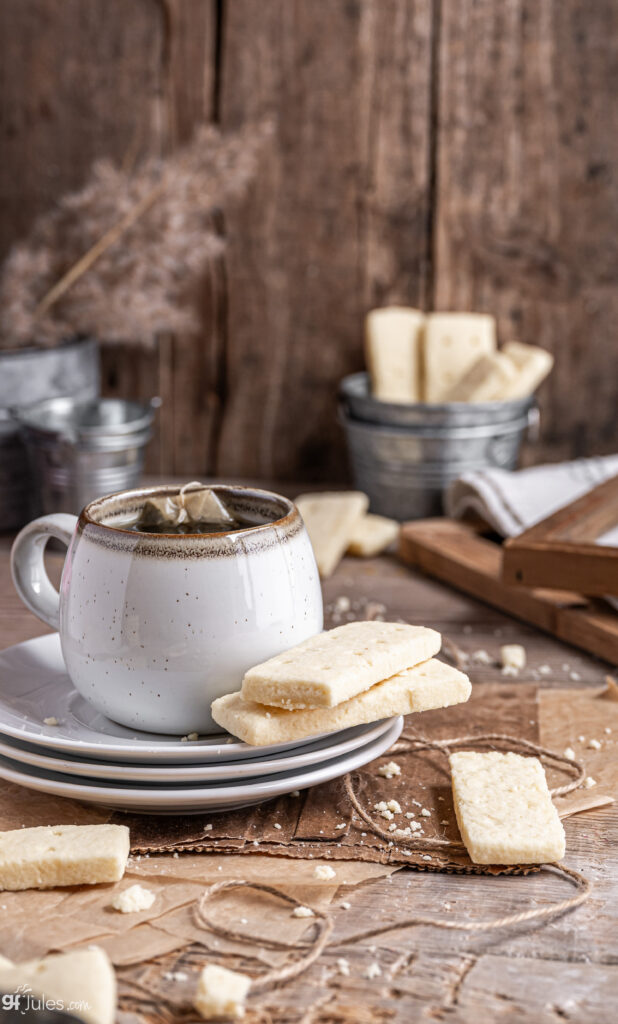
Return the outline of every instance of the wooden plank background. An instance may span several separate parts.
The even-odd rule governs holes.
[[[618,137],[612,128],[618,69],[618,8],[613,0],[500,0],[113,0],[3,0],[0,4],[0,257],[55,198],[83,183],[92,160],[103,155],[127,161],[145,152],[166,152],[187,139],[198,122],[211,119],[230,129],[269,113],[277,123],[258,177],[242,206],[220,223],[229,245],[204,282],[203,330],[198,337],[160,338],[153,353],[111,349],[103,360],[106,393],[163,398],[158,434],[148,454],[150,472],[338,480],[347,473],[343,440],[336,418],[336,384],[343,374],[362,368],[362,315],[373,305],[396,301],[430,308],[487,310],[498,315],[502,336],[540,343],[556,353],[558,367],[542,392],[543,439],[533,458],[553,459],[615,450],[618,397],[617,344]]]

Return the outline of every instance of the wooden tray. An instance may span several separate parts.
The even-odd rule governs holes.
[[[475,528],[465,523],[442,518],[411,522],[403,525],[400,534],[399,554],[403,561],[461,590],[580,648],[605,659],[614,664],[618,664],[618,615],[606,602],[568,591],[537,589],[530,590],[504,582],[501,576],[502,545],[479,535]]]
[[[506,541],[503,548],[502,577],[505,583],[526,586],[554,586],[571,589],[587,595],[618,595],[618,548],[598,544],[597,539],[618,524],[618,476],[607,481],[517,536]]]

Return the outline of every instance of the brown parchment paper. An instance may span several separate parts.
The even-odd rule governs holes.
[[[246,955],[246,946],[221,939],[200,928],[195,919],[194,904],[206,886],[216,881],[241,879],[269,884],[316,908],[326,908],[338,893],[342,900],[359,885],[391,873],[396,867],[352,862],[341,865],[336,878],[329,882],[318,882],[313,878],[314,862],[295,860],[282,872],[281,863],[261,854],[239,857],[232,855],[184,855],[178,858],[169,855],[131,858],[123,880],[117,884],[59,889],[46,891],[0,892],[0,954],[20,962],[49,952],[94,943],[104,948],[117,966],[131,965],[198,942],[212,951]],[[285,905],[249,891],[227,896],[220,909],[228,924],[234,923],[240,931],[255,938],[281,928],[283,920],[288,938],[293,941],[301,937],[308,925],[307,920],[293,918]],[[118,891],[137,883],[155,893],[155,902],[149,910],[139,913],[122,914],[111,908],[111,900]],[[260,947],[261,963],[274,966],[286,957],[278,951],[265,950]]]
[[[469,871],[486,873],[487,869],[472,864],[464,850],[451,849],[429,853],[390,843],[373,834],[365,824],[355,819],[340,779],[302,792],[298,797],[284,796],[250,808],[217,814],[172,816],[135,815],[88,807],[73,801],[48,797],[15,785],[6,786],[0,797],[0,828],[6,829],[38,824],[81,823],[109,821],[129,825],[133,854],[159,853],[264,854],[274,857],[364,862],[386,865],[410,865],[423,870]],[[376,802],[393,798],[418,816],[422,807],[431,813],[421,820],[427,837],[439,836],[459,843],[446,758],[437,752],[422,751],[415,753],[387,753],[354,775],[356,790],[365,807],[371,809]],[[536,687],[525,683],[501,683],[474,684],[471,698],[466,704],[407,717],[404,732],[442,739],[463,734],[478,734],[497,731],[538,742]],[[401,765],[401,776],[387,780],[379,776],[376,769],[394,756]],[[497,868],[488,870],[499,873],[520,869]]]
[[[17,961],[89,943],[101,944],[117,967],[126,967],[191,947],[197,941],[205,951],[247,958],[247,947],[210,934],[197,925],[193,908],[204,887],[214,881],[241,879],[271,884],[317,909],[348,898],[356,887],[406,865],[427,870],[487,871],[471,864],[466,854],[456,851],[406,854],[355,823],[340,782],[332,782],[297,797],[286,797],[230,814],[160,818],[116,813],[42,795],[10,784],[0,790],[0,829],[39,824],[121,822],[130,825],[133,851],[124,879],[116,885],[0,894],[0,953]],[[569,745],[586,759],[587,769],[605,792],[616,784],[615,737],[618,733],[618,704],[603,699],[598,691],[541,691],[538,701],[535,686],[515,683],[475,684],[469,704],[407,718],[405,731],[439,738],[499,730],[560,750]],[[458,840],[446,760],[437,753],[425,751],[415,755],[388,753],[356,775],[357,791],[368,808],[381,799],[398,799],[403,809],[428,808],[431,816],[422,818],[426,834]],[[259,894],[245,891],[227,896],[220,909],[225,920],[256,939],[250,951],[256,966],[278,966],[283,953],[263,948],[258,936],[280,929],[284,915],[287,938],[292,941],[304,934],[310,923],[293,918],[281,904]],[[144,913],[123,915],[111,909],[111,898],[120,889],[138,882],[156,894],[154,906]],[[313,878],[316,857],[335,861],[336,879],[320,883]],[[393,758],[402,766],[402,776],[387,780],[377,775],[377,765]],[[591,737],[601,740],[602,751],[586,748]]]
[[[611,692],[605,687],[590,689],[540,689],[538,696],[540,743],[561,752],[568,748],[572,749],[576,757],[584,762],[587,774],[597,783],[589,789],[581,788],[554,800],[561,816],[602,806],[618,797],[618,702],[611,699]],[[595,749],[596,742],[600,743],[600,749]]]
[[[302,792],[299,797],[285,796],[251,808],[215,815],[155,818],[138,815],[115,815],[112,821],[130,824],[133,851],[140,852],[186,851],[243,853],[259,852],[278,857],[322,858],[340,862],[350,860],[396,865],[411,865],[422,870],[437,870],[502,873],[523,870],[515,868],[484,868],[472,864],[465,851],[449,849],[439,853],[414,850],[381,839],[355,818],[340,779]],[[388,752],[354,775],[357,792],[366,809],[381,800],[397,799],[404,811],[410,810],[418,816],[422,807],[430,811],[429,817],[420,817],[427,837],[439,836],[460,843],[452,802],[450,779],[446,759],[439,752],[423,751],[413,754]],[[536,686],[525,684],[475,684],[469,703],[407,717],[404,732],[437,738],[499,731],[538,742]],[[394,758],[401,765],[401,776],[387,780],[377,775],[378,766]],[[404,819],[397,819],[402,827],[409,823]]]

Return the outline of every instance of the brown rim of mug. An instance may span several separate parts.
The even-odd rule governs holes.
[[[213,484],[209,489],[253,497],[282,504],[287,508],[285,515],[268,522],[229,531],[220,531],[201,534],[197,533],[180,534],[176,533],[152,533],[125,529],[98,521],[91,516],[91,510],[96,506],[101,506],[121,496],[138,498],[155,497],[178,494],[182,485],[164,485],[130,489],[113,493],[89,502],[80,513],[77,521],[81,527],[88,525],[128,537],[146,537],[154,541],[158,539],[184,542],[210,539],[215,540],[230,536],[239,537],[246,534],[254,535],[261,531],[267,531],[276,526],[288,530],[295,526],[300,519],[300,514],[293,501],[280,494],[264,489],[232,484]]]

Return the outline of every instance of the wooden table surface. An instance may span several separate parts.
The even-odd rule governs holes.
[[[535,1024],[564,1021],[597,1023],[618,1020],[618,814],[616,805],[564,821],[567,837],[566,864],[582,872],[594,885],[592,896],[582,908],[548,924],[482,935],[439,931],[425,927],[382,937],[372,951],[365,946],[327,952],[305,976],[269,996],[268,1008],[257,1016],[252,1010],[247,1020],[325,1024],[383,1021],[529,1022]],[[595,686],[601,684],[609,667],[482,604],[408,570],[388,556],[365,561],[346,559],[324,587],[326,603],[343,594],[355,601],[362,598],[384,603],[389,617],[433,626],[469,652],[481,648],[496,656],[500,645],[508,641],[524,643],[529,665],[521,681],[532,681],[535,666],[550,665],[553,673],[543,676],[543,687]],[[498,878],[425,874],[403,869],[354,891],[353,908],[346,914],[333,905],[337,928],[349,933],[388,919],[417,913],[444,914],[445,903],[453,915],[459,908],[479,907],[482,916],[502,916],[530,903],[559,899],[569,894],[563,882],[549,882],[544,876]],[[8,566],[9,537],[0,539],[0,648],[49,631],[21,605],[11,585]],[[499,668],[483,665],[471,670],[472,681],[501,681]],[[381,978],[365,980],[361,973],[372,959],[382,964]],[[349,957],[351,977],[343,977],[333,969],[338,956]],[[51,559],[56,574],[62,557],[52,554]]]

